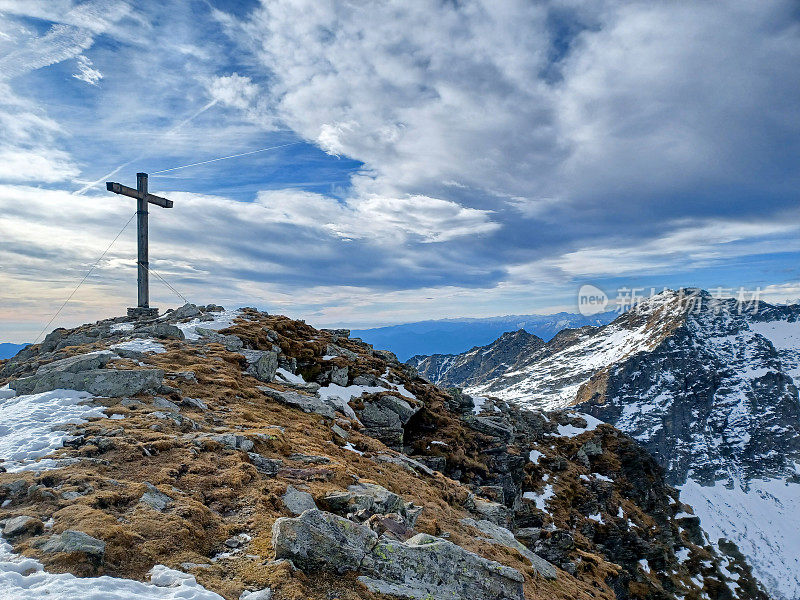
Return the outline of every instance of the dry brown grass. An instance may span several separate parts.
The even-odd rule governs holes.
[[[244,358],[215,343],[203,346],[167,340],[167,353],[148,355],[146,364],[169,372],[194,371],[198,382],[177,379],[169,383],[180,390],[176,396],[199,398],[208,405],[209,411],[182,409],[181,414],[199,423],[200,431],[182,430],[169,421],[152,418],[152,397],[140,396],[143,408],[125,407],[113,400],[106,401],[110,412],[126,416],[123,420],[96,419],[82,427],[88,437],[106,429],[121,429],[113,449],[103,453],[96,447],[59,450],[60,454],[93,458],[35,477],[31,474],[0,474],[0,483],[21,478],[43,484],[59,498],[53,501],[24,501],[0,510],[0,518],[23,513],[54,520],[53,532],[78,529],[107,542],[105,560],[100,566],[80,557],[44,555],[35,546],[44,536],[29,538],[16,545],[18,551],[41,559],[49,570],[144,579],[154,563],[181,569],[181,562],[210,563],[210,567],[191,570],[201,584],[229,599],[237,599],[242,590],[273,586],[276,600],[310,598],[374,598],[350,575],[342,577],[291,572],[286,565],[272,565],[271,527],[279,516],[289,516],[280,499],[288,484],[308,490],[318,501],[328,492],[342,489],[358,479],[375,482],[424,507],[416,529],[436,535],[448,531],[452,541],[474,552],[517,569],[525,575],[525,596],[529,599],[614,599],[614,594],[604,580],[616,567],[583,548],[585,569],[578,579],[562,571],[555,582],[535,577],[528,562],[515,551],[476,540],[459,521],[469,515],[462,507],[470,489],[442,475],[419,477],[396,465],[375,462],[371,457],[375,452],[390,452],[382,443],[353,431],[351,442],[366,453],[362,456],[339,447],[323,418],[287,407],[268,398],[256,388],[262,383],[242,373]],[[415,431],[431,430],[430,437],[420,436],[412,442],[423,446],[434,438],[449,442],[448,461],[461,465],[465,473],[486,473],[486,466],[475,458],[488,439],[469,429],[443,408],[444,392],[420,382],[411,382],[394,367],[390,374],[401,379],[426,405],[416,418]],[[308,377],[318,370],[330,336],[297,321],[252,313],[224,332],[237,335],[254,348],[271,348],[265,327],[277,332],[283,353],[308,362],[303,368]],[[309,467],[288,458],[295,453],[328,456],[331,463],[318,466],[333,472],[328,481],[300,480],[290,470],[272,479],[259,474],[244,452],[225,449],[209,439],[195,445],[190,438],[196,433],[234,433],[249,437],[263,456],[283,460],[287,468]],[[161,515],[139,502],[146,480],[174,498],[174,506]],[[209,562],[227,538],[242,531],[253,537],[245,552],[230,559]],[[353,342],[340,339],[337,344],[360,354],[357,371],[383,374],[387,366]],[[61,500],[61,492],[92,489],[76,501]],[[85,352],[89,348],[66,349],[64,353]]]

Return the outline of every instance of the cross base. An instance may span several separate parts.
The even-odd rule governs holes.
[[[159,313],[159,309],[154,307],[136,307],[132,308],[127,308],[127,316],[131,318],[139,318],[158,317]]]

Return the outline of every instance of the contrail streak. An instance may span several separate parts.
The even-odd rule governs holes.
[[[132,159],[120,165],[100,178],[86,185],[72,194],[75,195],[81,195],[93,187],[105,182],[107,178],[119,172],[120,170],[134,162],[149,155],[149,152],[143,152]],[[157,140],[163,139],[168,136],[176,132],[181,128],[212,107],[217,103],[217,100],[213,100],[188,117],[165,132],[156,137]]]

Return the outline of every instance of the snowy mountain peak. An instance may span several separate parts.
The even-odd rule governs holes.
[[[704,290],[683,289],[663,292],[638,303],[607,326],[564,331],[533,351],[523,350],[485,378],[469,373],[459,382],[452,371],[445,371],[451,385],[465,385],[468,393],[498,397],[522,406],[556,408],[579,404],[581,410],[628,433],[648,449],[665,470],[668,480],[682,489],[682,500],[691,504],[715,542],[723,538],[734,541],[753,563],[755,571],[777,599],[800,599],[800,570],[795,559],[800,549],[800,538],[785,527],[786,520],[800,507],[800,403],[797,386],[800,382],[800,305],[778,306],[750,299],[718,298]],[[436,381],[436,374],[425,371],[421,360],[421,374]]]

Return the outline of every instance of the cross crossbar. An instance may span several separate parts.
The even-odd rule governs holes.
[[[145,200],[150,203],[157,205],[164,208],[173,208],[173,201],[128,187],[116,182],[107,182],[106,186],[108,191],[138,199]]]

